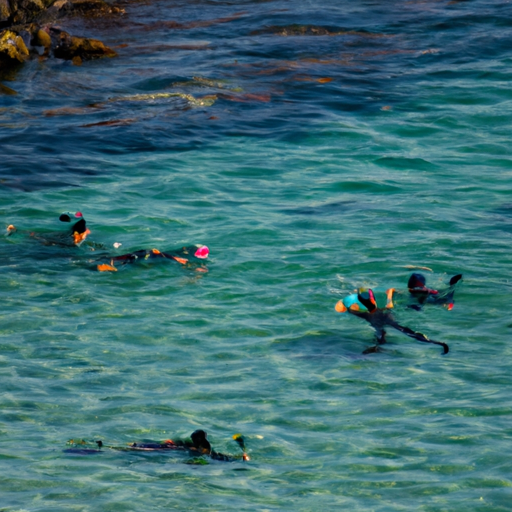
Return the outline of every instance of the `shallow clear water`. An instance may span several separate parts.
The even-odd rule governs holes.
[[[97,251],[44,246],[24,233],[0,239],[0,376],[1,510],[335,510],[506,511],[512,499],[510,444],[512,429],[510,320],[512,211],[510,134],[512,94],[510,83],[512,10],[509,3],[431,1],[403,2],[169,2],[126,3],[126,16],[108,21],[67,21],[62,27],[73,33],[98,37],[118,51],[118,58],[84,63],[80,68],[59,60],[32,61],[5,83],[19,94],[0,96],[0,214],[3,224],[42,234],[60,229],[60,212],[82,210],[91,230],[90,239],[115,254],[143,248],[171,249],[192,243],[205,243],[211,249],[208,274],[184,270],[174,263],[134,265],[113,274],[93,271]],[[453,310],[397,311],[401,322],[450,345],[450,354],[392,332],[383,353],[362,356],[374,337],[371,328],[359,319],[335,313],[334,304],[357,286],[406,286],[410,265],[427,266],[430,286],[441,287],[455,272],[465,274]],[[238,431],[245,435],[252,461],[192,465],[180,454],[105,452],[81,457],[62,452],[69,438],[99,439],[120,446],[132,441],[186,436],[199,427],[207,430],[214,448],[225,453],[241,453],[230,437]],[[272,28],[295,25],[324,27],[331,35],[312,35]]]

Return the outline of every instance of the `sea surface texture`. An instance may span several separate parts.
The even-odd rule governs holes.
[[[508,1],[399,0],[395,1],[176,1],[124,2],[125,14],[102,19],[62,21],[63,30],[100,39],[119,53],[117,58],[88,61],[79,66],[57,59],[33,59],[2,83],[18,94],[0,94],[0,508],[2,512],[191,511],[511,511],[512,498],[512,316],[512,191],[512,4]],[[396,318],[406,326],[449,345],[450,353],[390,330],[380,353],[362,354],[375,343],[372,326],[355,316],[334,311],[336,302],[359,287],[405,288],[413,268],[425,275],[430,288],[443,288],[454,274],[463,273],[452,311],[436,305],[417,311],[396,304]],[[170,250],[202,243],[211,249],[205,273],[172,261],[146,261],[120,266],[117,272],[97,272],[96,263],[139,249]],[[215,450],[238,457],[228,463],[178,452],[138,452],[111,450],[135,441],[187,438],[195,429],[205,429]],[[79,248],[44,243],[68,227],[58,217],[65,211],[82,212],[92,233]],[[104,441],[102,453],[68,453],[69,440]],[[242,451],[231,436],[242,433],[251,461],[240,460]],[[19,231],[4,237],[10,223]]]

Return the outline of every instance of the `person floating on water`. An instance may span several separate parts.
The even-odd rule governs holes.
[[[57,233],[41,234],[34,232],[29,232],[30,236],[39,241],[45,245],[70,246],[80,246],[86,239],[90,232],[90,231],[87,227],[86,222],[82,213],[78,211],[73,213],[69,212],[65,212],[60,215],[59,221],[68,223],[75,222],[68,231],[64,233]],[[7,228],[6,236],[10,236],[18,232],[18,230],[14,225],[10,224]]]
[[[197,271],[206,271],[206,267],[202,264],[202,260],[208,259],[209,251],[208,246],[202,245],[193,245],[171,251],[163,252],[157,249],[145,250],[145,249],[122,255],[109,258],[111,262],[97,265],[98,271],[117,271],[115,264],[124,265],[138,261],[142,261],[158,259],[166,259],[177,262],[184,266],[195,266]]]
[[[92,448],[90,443],[84,440],[75,441],[73,439],[67,442],[71,447],[64,450],[64,452],[82,455],[92,454],[101,452],[103,448],[107,448],[119,451],[137,451],[152,452],[157,451],[161,452],[166,451],[182,451],[194,456],[206,456],[214,460],[225,461],[234,461],[240,459],[247,461],[250,459],[246,452],[245,441],[241,434],[236,434],[232,437],[242,450],[241,457],[227,455],[215,451],[208,440],[206,431],[202,430],[196,430],[191,435],[189,440],[173,440],[169,439],[161,442],[146,442],[140,443],[136,442],[128,444],[126,447],[110,446],[106,446],[101,440],[95,441]]]
[[[411,297],[414,299],[415,303],[409,305],[408,307],[413,309],[420,310],[424,304],[432,304],[443,305],[449,310],[453,309],[454,305],[454,301],[455,285],[463,278],[462,274],[458,274],[452,277],[449,282],[449,286],[447,289],[440,291],[426,287],[426,279],[424,275],[420,273],[413,273],[408,280],[408,289]]]
[[[71,222],[73,217],[79,221],[75,222],[71,228],[71,236],[75,245],[79,245],[85,241],[86,237],[90,234],[90,230],[86,227],[86,222],[81,212],[71,213],[67,212],[60,215],[59,220],[63,222]]]
[[[365,350],[365,354],[379,351],[379,346],[386,343],[386,327],[391,327],[421,342],[430,343],[442,346],[444,355],[450,351],[447,343],[431,340],[425,335],[397,323],[391,311],[394,307],[394,299],[402,294],[391,287],[384,292],[370,289],[366,290],[360,289],[358,293],[352,294],[337,302],[335,308],[338,313],[348,312],[353,315],[368,321],[376,331],[377,345]],[[451,278],[447,289],[440,291],[428,288],[426,284],[426,279],[422,274],[414,273],[408,280],[409,302],[407,307],[418,310],[425,304],[437,304],[446,306],[449,311],[453,308],[455,287],[462,278],[461,273]]]

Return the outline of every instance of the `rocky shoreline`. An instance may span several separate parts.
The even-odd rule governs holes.
[[[101,0],[0,0],[0,72],[20,65],[30,58],[46,58],[51,56],[59,59],[70,60],[78,66],[85,60],[117,56],[116,52],[96,39],[74,36],[57,27],[55,23],[65,18],[78,16],[88,18],[111,16],[122,16],[125,10],[120,7]]]

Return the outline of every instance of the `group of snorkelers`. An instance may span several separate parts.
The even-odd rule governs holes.
[[[95,261],[95,268],[99,271],[115,272],[121,266],[139,261],[156,260],[168,260],[176,262],[185,267],[204,272],[206,268],[203,263],[208,258],[209,250],[206,245],[192,245],[165,252],[155,249],[144,249],[120,255],[101,257]],[[31,231],[29,235],[47,246],[77,247],[84,245],[89,246],[92,250],[105,249],[104,245],[88,242],[86,239],[91,232],[88,228],[82,212],[65,212],[60,215],[59,220],[66,223],[73,223],[67,232],[61,233],[39,234]],[[18,232],[17,228],[11,224],[7,228],[7,237]]]
[[[386,340],[386,328],[391,327],[418,341],[442,346],[444,355],[450,351],[446,343],[432,340],[422,333],[413,330],[398,323],[392,311],[397,303],[405,302],[405,307],[414,310],[420,310],[426,305],[441,305],[450,310],[454,307],[455,286],[463,279],[461,273],[453,276],[444,290],[431,289],[427,286],[425,275],[415,272],[409,278],[406,292],[393,288],[385,289],[360,289],[338,301],[335,307],[337,312],[350,314],[366,320],[375,330],[377,344],[365,350],[363,354],[378,352]],[[244,438],[239,434],[232,437],[244,452],[239,457],[222,454],[213,450],[204,430],[196,430],[191,435],[189,440],[167,440],[157,443],[152,442],[132,443],[125,447],[105,446],[101,440],[91,443],[81,440],[68,442],[72,446],[64,451],[69,453],[88,454],[101,452],[105,448],[126,451],[179,451],[186,452],[193,456],[205,456],[218,461],[249,460],[245,449]],[[139,261],[154,260],[168,260],[176,262],[183,266],[206,271],[203,262],[208,258],[209,248],[203,245],[193,245],[166,252],[155,249],[143,249],[121,255],[108,257],[106,262],[95,264],[98,271],[117,271],[118,267]],[[61,222],[72,223],[70,230],[66,233],[42,235],[31,232],[30,236],[47,245],[70,246],[79,246],[85,243],[90,231],[81,212],[65,212],[58,217]],[[7,227],[7,237],[12,235],[18,231],[12,224]],[[93,250],[102,246],[91,244]]]
[[[364,353],[376,352],[386,341],[386,327],[391,327],[417,340],[442,346],[444,355],[450,350],[446,343],[431,340],[425,335],[397,323],[391,311],[394,307],[397,298],[403,297],[404,293],[392,288],[384,290],[376,289],[361,289],[357,292],[349,295],[336,303],[336,311],[349,313],[368,321],[376,331],[377,345],[368,349]],[[152,260],[167,260],[176,262],[183,266],[199,271],[207,271],[204,263],[210,254],[206,245],[191,245],[168,251],[161,251],[157,249],[143,249],[120,255],[101,257],[96,262],[95,268],[99,271],[116,272],[118,268],[134,262]],[[426,287],[426,277],[420,273],[413,273],[408,280],[408,301],[407,308],[419,310],[426,304],[444,305],[449,310],[453,308],[455,287],[462,280],[462,275],[458,274],[452,277],[447,288],[441,291]],[[99,248],[104,250],[104,246],[85,241],[90,233],[82,212],[65,212],[60,215],[59,221],[72,224],[70,229],[64,233],[42,235],[31,231],[29,235],[46,245],[71,246],[78,246],[89,243],[92,250]],[[9,225],[7,229],[7,237],[12,235],[18,231],[15,226]]]
[[[379,347],[386,342],[386,327],[391,327],[419,341],[443,346],[443,354],[449,353],[449,348],[446,343],[432,340],[422,333],[414,331],[408,327],[398,324],[391,310],[395,308],[395,303],[405,297],[407,308],[419,311],[425,304],[441,305],[450,310],[454,307],[454,299],[455,287],[462,279],[462,274],[457,274],[451,278],[447,287],[442,290],[437,290],[427,287],[425,275],[419,273],[413,273],[408,280],[408,294],[391,288],[385,290],[377,289],[361,289],[337,302],[335,308],[337,312],[343,313],[347,312],[369,322],[376,332],[377,344],[367,349],[362,353],[366,354],[379,351]]]

